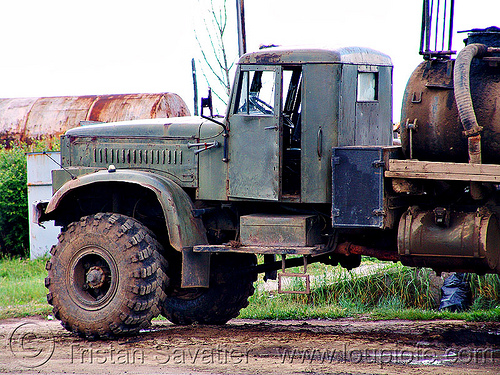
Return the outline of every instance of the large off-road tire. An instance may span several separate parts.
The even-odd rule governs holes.
[[[53,314],[67,330],[86,337],[108,337],[135,333],[149,326],[151,319],[159,314],[159,306],[165,298],[164,289],[167,285],[167,276],[162,268],[163,264],[160,253],[163,249],[147,228],[135,219],[115,213],[99,213],[92,216],[86,216],[68,226],[59,236],[59,242],[51,250],[52,257],[47,263],[48,276],[44,282],[49,290],[47,300],[53,307]]]
[[[237,317],[240,310],[248,305],[248,299],[254,292],[253,284],[257,278],[257,274],[251,271],[251,267],[256,264],[256,257],[252,254],[213,254],[211,260],[210,288],[180,288],[180,267],[179,262],[169,260],[170,268],[167,272],[171,282],[167,292],[167,296],[161,307],[161,314],[174,324],[185,325],[196,323],[201,324],[224,324],[231,319]]]

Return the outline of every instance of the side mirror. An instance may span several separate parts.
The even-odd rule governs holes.
[[[204,108],[208,108],[210,112],[210,117],[213,117],[213,110],[212,97],[212,93],[211,88],[209,88],[208,93],[208,97],[204,98],[201,98],[201,110],[200,112],[202,117],[203,115],[203,110]]]

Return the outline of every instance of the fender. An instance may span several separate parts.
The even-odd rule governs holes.
[[[178,251],[192,250],[192,247],[196,245],[208,244],[205,228],[201,219],[194,217],[193,212],[194,207],[190,198],[187,194],[179,185],[167,178],[147,172],[130,170],[123,170],[109,171],[103,170],[93,173],[84,175],[65,183],[53,196],[49,202],[45,210],[45,214],[52,218],[56,212],[59,205],[64,199],[68,193],[80,187],[101,182],[120,182],[133,184],[137,184],[153,191],[161,205],[165,218],[171,246]]]

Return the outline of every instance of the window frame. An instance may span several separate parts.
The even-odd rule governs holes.
[[[238,84],[234,97],[233,106],[231,109],[231,115],[253,117],[279,117],[281,110],[281,83],[282,77],[281,70],[281,66],[265,65],[243,65],[239,67],[237,82]],[[243,83],[245,74],[250,75],[251,72],[257,72],[259,71],[264,72],[268,71],[274,73],[273,96],[274,103],[273,113],[271,114],[260,113],[238,112],[243,87]],[[246,92],[249,93],[249,89],[251,85],[250,79],[247,82],[247,88]]]
[[[368,70],[370,71],[364,70],[358,70],[356,78],[356,102],[361,103],[373,103],[378,102],[379,98],[379,75],[378,71]],[[361,97],[360,86],[360,77],[363,75],[369,75],[367,74],[373,75],[374,79],[374,87],[373,98],[369,98]]]

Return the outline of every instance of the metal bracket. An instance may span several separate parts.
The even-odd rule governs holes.
[[[413,159],[413,133],[417,128],[417,119],[415,119],[413,123],[408,122],[411,120],[407,119],[406,124],[406,128],[408,129],[409,137],[409,143],[410,159]]]
[[[209,207],[207,208],[197,209],[193,209],[192,211],[193,217],[197,218],[200,217],[205,214],[211,212],[215,210],[215,208],[213,207]]]
[[[188,149],[194,147],[203,147],[203,148],[195,150],[194,153],[196,155],[202,152],[203,151],[213,148],[215,148],[220,147],[220,143],[217,141],[212,141],[214,142],[202,143],[188,143],[188,146],[187,144]]]
[[[413,92],[411,102],[417,104],[422,102],[422,96],[423,92],[417,93],[418,92]]]
[[[446,208],[442,207],[438,207],[433,210],[435,217],[435,224],[438,226],[448,228],[450,225],[450,214],[448,210]]]
[[[306,295],[310,294],[310,276],[307,272],[307,267],[308,263],[307,260],[307,256],[303,256],[304,262],[304,268],[303,273],[289,273],[285,272],[285,264],[286,256],[284,253],[282,256],[282,273],[278,273],[278,293],[287,294],[306,294]],[[305,281],[305,291],[289,290],[283,290],[282,285],[283,287],[282,278],[291,278],[293,277],[298,278],[303,278]]]
[[[373,215],[376,216],[385,216],[386,214],[385,210],[381,209],[374,209],[372,212]]]

